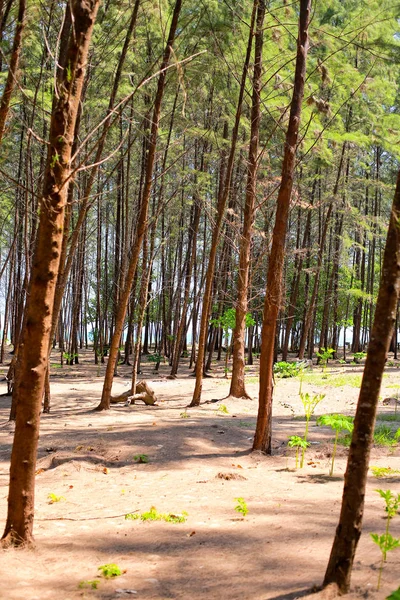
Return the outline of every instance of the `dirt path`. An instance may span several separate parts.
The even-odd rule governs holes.
[[[53,369],[52,382],[53,406],[51,414],[43,416],[39,443],[35,531],[37,546],[34,551],[16,550],[1,552],[1,598],[39,600],[110,599],[136,597],[144,600],[173,599],[267,600],[297,598],[322,580],[334,534],[342,492],[346,450],[340,446],[333,478],[328,478],[332,435],[329,429],[312,426],[305,467],[296,471],[293,452],[287,455],[287,436],[304,434],[298,379],[278,380],[274,408],[273,457],[250,453],[257,411],[257,400],[230,400],[202,405],[199,409],[186,410],[195,383],[186,369],[175,381],[166,380],[167,366],[161,366],[159,377],[152,375],[148,364],[144,372],[160,399],[158,407],[117,405],[105,413],[92,412],[100,397],[103,366],[98,373],[89,354],[82,366]],[[400,492],[399,474],[383,481],[369,475],[363,535],[357,553],[353,579],[354,597],[382,598],[399,586],[400,550],[389,552],[381,592],[375,592],[380,555],[378,547],[372,543],[368,532],[384,533],[383,502],[374,489],[382,488]],[[348,383],[359,376],[362,367],[337,365],[323,381],[317,368],[313,379],[303,384],[305,391],[327,394],[315,413],[343,412],[353,414],[358,390],[348,385],[336,386],[338,374]],[[0,522],[5,523],[9,456],[12,439],[8,418],[10,398],[0,397]],[[141,514],[154,506],[160,513],[189,514],[185,523],[124,519],[127,513]],[[400,470],[400,453],[398,448],[374,449],[371,464]],[[226,397],[230,384],[215,372],[213,379],[205,379],[203,401]],[[393,395],[392,386],[400,383],[400,371],[390,366],[384,381],[383,397]],[[124,573],[108,581],[99,575],[98,566],[115,562]],[[115,392],[125,391],[129,385],[129,367],[120,367],[120,377],[115,380]],[[249,511],[245,517],[235,511],[236,498],[244,498]],[[248,390],[257,398],[256,370],[249,374]],[[400,538],[400,517],[393,520],[392,535]],[[393,415],[393,406],[381,407],[380,415]],[[97,589],[92,589],[82,581],[99,580]],[[49,493],[60,499],[49,505]],[[0,393],[7,389],[1,384]]]

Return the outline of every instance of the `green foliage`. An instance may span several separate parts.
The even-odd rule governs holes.
[[[378,446],[396,446],[399,439],[400,433],[399,435],[400,429],[395,432],[390,426],[383,424],[379,424],[381,425],[376,426],[374,433],[374,443]]]
[[[84,580],[80,582],[78,587],[81,589],[86,588],[97,589],[100,582],[100,580],[95,580]]]
[[[314,413],[316,406],[325,398],[325,394],[315,394],[311,397],[308,393],[304,393],[300,392],[300,398],[303,405],[306,422],[304,437],[304,439],[307,443],[308,432],[309,428],[309,422],[311,417]],[[303,468],[306,448],[306,445],[302,449],[302,455],[300,464],[300,468]]]
[[[68,362],[66,363],[72,364],[73,360],[79,355],[75,353],[74,353],[63,352],[63,358]]]
[[[248,513],[248,509],[247,504],[243,497],[239,497],[234,499],[238,503],[235,507],[235,511],[241,514],[242,514],[245,518]]]
[[[181,511],[183,512],[179,514],[169,513],[159,513],[156,508],[157,507],[152,506],[149,511],[142,513],[129,513],[125,515],[125,520],[132,520],[153,521],[162,521],[173,523],[182,523],[186,522],[188,514],[186,511]]]
[[[334,462],[336,454],[337,446],[339,435],[342,431],[347,431],[352,433],[354,426],[354,421],[353,417],[348,416],[341,414],[329,414],[320,416],[317,420],[317,425],[322,426],[329,426],[335,431],[334,448],[333,448],[331,464],[329,475],[332,476],[334,469]]]
[[[386,597],[386,600],[400,600],[400,586],[397,590],[393,591],[390,595]]]
[[[359,363],[362,360],[367,356],[367,353],[363,352],[357,352],[353,354],[353,359],[355,363]]]
[[[180,418],[186,419],[184,418],[189,418],[190,415],[188,413],[186,409],[184,411],[180,413]]]
[[[346,385],[357,388],[359,388],[361,384],[362,376],[358,374],[335,373],[329,375],[329,387],[342,387]],[[325,380],[321,374],[322,373],[317,373],[305,372],[303,378],[304,382],[312,385],[327,386],[326,378]]]
[[[147,463],[149,462],[149,458],[147,454],[138,454],[133,457],[136,462],[141,463]]]
[[[155,354],[149,354],[147,358],[150,363],[154,363],[158,364],[164,360],[164,356],[158,353],[153,353]]]
[[[59,496],[53,493],[49,493],[47,497],[49,500],[48,504],[51,504],[63,501],[67,501],[65,497],[61,495]]]
[[[106,578],[113,578],[119,576],[123,574],[123,571],[119,568],[117,564],[113,563],[109,563],[98,567],[98,570],[101,571],[101,575]]]
[[[223,404],[220,404],[216,412],[220,414],[229,414],[229,412],[227,406]]]
[[[319,362],[322,366],[323,368],[323,372],[325,373],[329,359],[331,359],[335,351],[333,348],[327,348],[321,347],[320,351],[317,351],[316,354],[319,360]]]
[[[295,466],[296,470],[298,467],[299,451],[301,448],[304,452],[306,449],[310,444],[310,443],[306,441],[307,440],[299,436],[291,436],[288,441],[287,445],[292,448],[292,447],[296,448],[295,462]]]
[[[298,376],[302,368],[298,363],[291,363],[282,361],[274,364],[273,370],[275,375],[282,378],[288,378]]]
[[[381,496],[385,503],[386,521],[386,526],[385,533],[381,535],[374,533],[370,533],[371,537],[375,544],[377,544],[381,551],[381,562],[379,570],[377,589],[378,591],[380,588],[381,578],[384,562],[386,562],[387,553],[399,547],[400,547],[400,539],[393,537],[390,533],[390,522],[396,515],[399,509],[400,503],[400,494],[395,495],[389,490],[376,489],[376,491]]]
[[[373,474],[376,478],[383,478],[395,476],[395,475],[400,474],[400,470],[392,469],[391,467],[387,467],[371,466],[371,470]]]

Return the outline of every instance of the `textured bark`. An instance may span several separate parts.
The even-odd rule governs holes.
[[[26,0],[20,0],[19,5],[16,28],[14,38],[13,46],[9,66],[7,78],[0,103],[0,145],[5,131],[7,115],[8,115],[11,96],[16,84],[17,73],[19,64],[22,44],[22,35],[25,24]]]
[[[252,232],[254,217],[258,161],[259,133],[261,117],[260,100],[262,69],[263,25],[265,13],[265,0],[260,0],[257,13],[255,41],[255,55],[254,62],[250,141],[247,172],[247,179],[245,205],[240,249],[235,328],[233,332],[233,352],[232,375],[229,395],[238,398],[242,397],[249,398],[245,388],[245,324],[248,305],[248,294]]]
[[[60,257],[67,190],[66,182],[70,174],[70,163],[75,124],[82,88],[90,40],[100,0],[75,0],[71,6],[75,22],[74,35],[70,37],[68,51],[69,70],[65,71],[59,91],[59,96],[52,113],[47,160],[40,210],[40,220],[36,246],[34,254],[25,315],[25,324],[18,354],[17,375],[14,391],[17,409],[15,434],[11,459],[7,522],[3,536],[3,544],[31,544],[33,540],[34,498],[36,458],[41,408],[50,337],[55,288]]]
[[[253,450],[259,450],[271,454],[271,435],[273,384],[273,362],[277,320],[282,298],[282,285],[286,235],[290,203],[293,184],[296,150],[297,145],[306,72],[306,64],[309,41],[308,34],[311,6],[311,0],[300,0],[299,30],[297,44],[297,54],[293,94],[283,160],[281,182],[278,194],[275,225],[273,232],[271,252],[268,265],[267,284],[264,308],[260,362],[260,374],[259,405],[256,429],[253,445]]]
[[[400,208],[400,172],[399,170],[384,254],[381,279],[372,330],[354,423],[354,427],[345,476],[341,512],[323,585],[336,582],[342,595],[349,591],[351,572],[357,546],[361,533],[367,476],[380,389],[386,359],[396,317],[400,286],[400,234],[399,230]]]
[[[176,0],[167,43],[165,49],[159,77],[153,112],[143,193],[137,225],[136,237],[130,260],[124,285],[121,291],[120,299],[116,317],[115,329],[110,346],[110,351],[103,388],[101,401],[96,410],[106,410],[110,408],[110,400],[114,371],[118,356],[118,351],[133,280],[136,270],[144,236],[147,230],[148,210],[151,192],[159,123],[161,112],[161,105],[165,87],[167,73],[166,69],[170,61],[182,3],[182,0]]]

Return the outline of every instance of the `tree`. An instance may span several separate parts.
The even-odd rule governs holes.
[[[17,23],[14,38],[7,79],[0,102],[0,145],[3,137],[6,125],[6,121],[10,104],[11,96],[16,84],[17,78],[17,73],[19,64],[22,45],[22,35],[25,24],[26,0],[20,0],[17,18]]]
[[[273,365],[276,329],[276,324],[282,298],[282,279],[284,264],[285,241],[295,166],[296,150],[298,138],[306,72],[306,64],[308,48],[308,31],[311,7],[311,0],[300,0],[299,30],[297,42],[297,53],[293,93],[282,166],[282,172],[276,208],[276,217],[268,266],[267,283],[264,305],[260,367],[259,405],[255,436],[252,449],[261,451],[271,454],[271,435],[273,384]]]
[[[400,235],[399,231],[400,213],[400,170],[399,172],[392,207],[384,254],[381,279],[374,320],[354,422],[354,427],[345,476],[341,512],[324,580],[324,586],[330,583],[337,583],[340,594],[345,594],[349,591],[352,566],[357,546],[361,533],[367,476],[382,377],[395,322],[400,288]]]
[[[16,427],[11,459],[7,520],[2,539],[4,545],[33,544],[34,501],[36,456],[39,431],[41,404],[43,394],[55,290],[60,257],[68,182],[71,172],[71,150],[73,145],[75,125],[83,84],[90,42],[100,0],[73,0],[70,6],[75,25],[69,39],[67,55],[68,59],[52,114],[46,166],[40,208],[40,219],[25,312],[24,328],[18,354],[14,395],[16,406]]]
[[[254,219],[254,212],[256,197],[257,169],[259,159],[258,152],[260,123],[261,119],[260,98],[262,79],[263,26],[265,13],[265,0],[260,0],[258,8],[256,23],[254,68],[253,79],[253,90],[251,116],[251,127],[247,174],[246,194],[243,227],[241,238],[239,264],[236,309],[236,321],[233,336],[233,356],[232,375],[229,395],[237,398],[244,397],[249,397],[246,391],[244,378],[245,370],[245,322],[248,303],[247,299],[249,282],[252,230]]]

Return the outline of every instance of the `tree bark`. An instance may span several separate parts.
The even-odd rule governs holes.
[[[7,78],[0,103],[0,145],[5,131],[7,117],[12,93],[15,87],[19,62],[20,58],[22,43],[22,35],[25,24],[26,0],[20,0],[19,5],[16,28],[14,38],[12,52],[10,60]]]
[[[40,210],[40,219],[27,300],[23,334],[18,353],[17,377],[14,391],[17,409],[15,434],[11,459],[7,520],[2,540],[4,545],[32,544],[33,539],[34,499],[36,458],[41,408],[50,337],[55,288],[57,277],[63,233],[64,214],[68,187],[66,183],[70,174],[70,163],[75,124],[82,88],[91,36],[100,0],[74,0],[71,5],[75,26],[69,41],[68,54],[69,69],[64,71],[58,99],[52,113],[47,160]]]
[[[260,362],[260,374],[259,405],[256,429],[253,445],[253,450],[260,450],[271,455],[271,438],[273,383],[273,363],[276,328],[277,320],[282,298],[282,280],[287,226],[294,174],[296,150],[297,145],[306,72],[306,65],[309,42],[308,31],[311,8],[311,0],[300,0],[299,30],[297,42],[297,53],[293,94],[283,160],[281,182],[278,195],[276,211],[276,217],[272,240],[271,252],[268,265],[267,284],[264,308]]]
[[[338,585],[341,595],[349,592],[352,567],[357,546],[361,533],[367,475],[382,377],[395,322],[400,288],[400,236],[398,224],[400,217],[400,172],[399,170],[384,254],[381,280],[372,330],[354,423],[354,427],[345,476],[341,512],[324,581],[324,585],[334,582]]]

